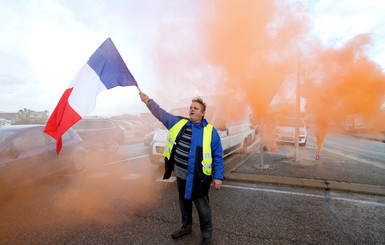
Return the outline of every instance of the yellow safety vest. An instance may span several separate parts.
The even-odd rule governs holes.
[[[211,146],[212,134],[213,126],[209,124],[208,124],[204,127],[203,138],[203,151],[202,170],[204,174],[210,176],[212,173],[212,163]],[[183,127],[188,121],[187,119],[182,119],[177,123],[169,130],[168,135],[166,142],[165,149],[163,154],[169,161],[173,147],[176,143],[175,141],[179,132],[180,132]]]

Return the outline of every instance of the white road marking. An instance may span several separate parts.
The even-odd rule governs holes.
[[[105,172],[98,172],[96,173],[87,177],[91,178],[102,178],[106,176],[111,175],[111,173]]]
[[[370,153],[384,156],[385,158],[385,153],[380,152],[378,151],[374,151],[353,146],[354,145],[348,145],[339,143],[329,140],[325,140],[327,144],[337,145],[346,149],[346,148],[351,149],[352,152],[362,152],[360,153],[367,156],[371,156],[371,154]]]
[[[348,155],[341,152],[337,150],[333,150],[326,146],[325,146],[321,149],[323,150],[331,152],[356,161],[367,164],[373,166],[383,169],[385,169],[385,165],[384,165],[380,163],[366,160],[352,155]],[[341,144],[330,142],[327,143],[332,144],[339,145]],[[345,150],[349,150],[353,152],[355,151],[349,149],[346,149],[350,147],[345,147]],[[363,155],[369,156],[371,156],[367,154],[365,154]],[[370,151],[368,152],[372,152],[374,151]],[[377,154],[380,152],[376,152]],[[362,154],[364,153],[359,153]]]
[[[123,180],[130,180],[137,179],[143,175],[140,174],[129,174],[120,178]]]
[[[385,169],[385,165],[384,165],[380,163],[370,161],[353,156],[344,154],[339,151],[332,150],[327,148],[324,148],[322,149],[333,153],[338,154],[347,158],[358,161],[362,163],[364,163],[378,168]]]
[[[262,192],[275,193],[290,195],[296,195],[310,197],[320,198],[325,199],[330,198],[330,199],[343,201],[371,205],[385,207],[385,203],[379,203],[375,202],[367,201],[352,199],[336,197],[328,197],[321,195],[310,194],[304,193],[287,191],[279,190],[268,189],[252,187],[237,186],[225,184],[221,186],[227,188],[240,189],[249,190]]]
[[[106,163],[104,164],[105,166],[117,164],[133,160],[142,158],[147,157],[150,155],[148,154],[140,156],[130,158],[124,159],[117,161]]]

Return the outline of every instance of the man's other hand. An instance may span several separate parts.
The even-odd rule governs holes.
[[[213,185],[215,190],[219,190],[221,188],[222,184],[222,180],[218,179],[213,179]]]

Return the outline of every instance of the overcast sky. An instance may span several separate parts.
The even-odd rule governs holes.
[[[0,112],[14,112],[24,108],[35,110],[48,110],[52,112],[64,91],[82,66],[105,39],[111,37],[142,90],[152,96],[160,91],[167,91],[156,72],[156,65],[153,60],[157,45],[159,33],[165,30],[162,25],[174,22],[185,23],[189,28],[180,31],[180,35],[186,43],[193,39],[194,31],[191,27],[199,12],[193,0],[174,1],[158,0],[71,0],[63,1],[47,0],[11,1],[1,0],[0,5]],[[371,33],[373,41],[369,51],[370,58],[378,63],[385,70],[385,17],[385,1],[381,0],[302,0],[303,5],[308,9],[312,27],[311,32],[320,39],[325,46],[338,47],[343,45],[354,36],[364,33]],[[92,114],[109,115],[142,112],[147,110],[140,101],[137,89],[133,87],[120,87],[103,92],[98,96],[96,108]],[[192,76],[200,77],[209,72],[212,79],[216,79],[213,70],[202,65]],[[178,48],[178,42],[170,42],[170,50]],[[176,69],[177,73],[183,77],[183,72]],[[170,40],[175,37],[171,35]]]

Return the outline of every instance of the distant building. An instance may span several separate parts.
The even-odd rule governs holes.
[[[0,112],[0,118],[6,119],[11,121],[13,125],[14,124],[46,124],[46,121],[47,123],[49,117],[48,116],[49,112],[47,110],[43,111],[35,111],[25,108],[22,110],[17,111],[19,112]]]
[[[20,120],[20,113],[18,112],[0,112],[0,118],[4,119],[9,120],[12,122],[14,122]]]
[[[359,114],[350,114],[346,116],[346,120],[345,121],[342,125],[343,129],[349,132],[361,132],[366,131],[371,128],[372,128],[374,123],[374,119],[367,119],[363,116]]]

